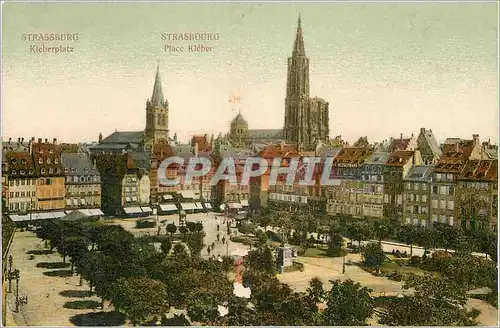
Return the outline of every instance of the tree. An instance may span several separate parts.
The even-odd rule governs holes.
[[[346,228],[346,236],[351,239],[357,241],[358,241],[358,245],[361,250],[361,241],[369,239],[373,234],[373,232],[372,227],[367,224],[368,223],[357,221],[353,221],[348,224]]]
[[[328,242],[328,244],[327,255],[333,257],[337,257],[342,255],[343,251],[342,249],[344,245],[344,240],[342,236],[336,230],[332,230],[330,234],[330,238]]]
[[[173,256],[177,259],[184,261],[188,258],[190,257],[188,253],[184,244],[180,243],[176,243],[173,247]]]
[[[398,231],[398,235],[399,239],[405,243],[410,246],[410,256],[414,255],[413,254],[413,246],[418,238],[417,233],[415,226],[411,225],[404,225],[403,227],[402,225]]]
[[[263,244],[263,246],[249,252],[246,258],[245,263],[245,267],[249,269],[263,272],[272,274],[276,272],[277,267],[271,250],[269,246]]]
[[[196,223],[194,222],[190,221],[186,223],[186,226],[189,231],[189,232],[194,233],[192,232],[196,232]]]
[[[315,304],[318,303],[323,302],[323,301],[325,297],[325,293],[322,281],[317,277],[315,277],[310,280],[308,289],[307,290],[309,297]]]
[[[250,326],[261,325],[262,323],[257,321],[257,315],[255,311],[249,307],[249,303],[246,299],[234,296],[232,296],[228,302],[228,314],[216,325],[237,326]]]
[[[370,295],[371,290],[349,279],[343,282],[339,280],[331,280],[332,287],[327,296],[327,307],[324,312],[323,317],[324,320],[323,325],[334,326],[359,326],[366,325],[367,318],[371,317],[374,307],[374,303]]]
[[[393,228],[389,221],[382,219],[384,220],[378,221],[374,221],[374,226],[373,231],[380,244],[381,244],[382,240],[386,239],[387,238],[392,234],[393,230]]]
[[[168,292],[166,287],[162,282],[144,277],[130,277],[128,278],[121,278],[113,284],[112,291],[110,295],[110,300],[117,310],[127,314],[134,326],[139,324],[154,315],[160,316],[169,311],[170,307],[168,300]]]
[[[186,226],[180,226],[179,228],[179,232],[181,233],[183,238],[185,238],[185,236],[188,230],[187,230]]]
[[[460,231],[457,229],[447,224],[439,223],[434,223],[434,228],[436,236],[436,246],[443,248],[447,251],[448,249],[452,249],[457,245],[460,238]]]
[[[217,302],[208,294],[203,293],[199,293],[194,297],[190,299],[187,308],[187,313],[191,320],[197,322],[210,323],[214,322],[219,315]]]
[[[174,233],[177,231],[177,227],[174,223],[170,223],[166,226],[166,230],[169,234],[170,233],[172,239]]]
[[[69,256],[71,260],[71,272],[73,272],[75,263],[79,261],[88,250],[88,241],[85,237],[79,236],[70,236],[65,239],[66,250],[65,254]]]
[[[365,248],[363,252],[363,260],[365,265],[369,267],[380,267],[384,262],[386,258],[386,256],[382,249],[381,245],[378,243],[369,243]]]
[[[468,312],[464,307],[466,300],[466,289],[448,278],[434,275],[428,274],[424,276],[411,275],[402,288],[406,289],[414,288],[414,294],[411,296],[404,296],[392,304],[382,316],[379,322],[385,325],[418,326],[467,326],[474,325],[474,317],[478,314],[474,311]]]
[[[246,222],[242,224],[241,225],[238,230],[241,233],[246,235],[254,232],[255,228],[252,223],[246,223]]]
[[[197,222],[196,224],[195,222],[195,231],[198,232],[202,232],[204,228],[202,223],[201,222]]]
[[[160,247],[162,251],[167,256],[172,248],[172,243],[170,239],[166,239],[161,242],[161,246]]]
[[[191,256],[195,258],[199,258],[201,256],[201,252],[205,246],[204,241],[205,233],[203,232],[194,232],[190,234],[189,234],[186,239],[186,243],[191,253]]]

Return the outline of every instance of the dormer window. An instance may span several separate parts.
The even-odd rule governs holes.
[[[54,161],[55,164],[58,164],[59,162],[58,158],[55,158]]]
[[[43,164],[43,158],[40,157],[38,161],[40,163],[38,164]]]
[[[35,172],[33,170],[29,170],[29,174],[31,175]]]
[[[41,168],[41,174],[45,174],[45,168]]]
[[[49,152],[51,154],[53,154],[53,149],[50,149]]]
[[[22,164],[26,164],[27,163],[25,159],[22,159],[21,162]]]
[[[50,158],[46,158],[48,159],[46,160],[47,164],[51,164],[51,159]]]
[[[49,168],[48,170],[49,174],[53,174],[53,168]]]
[[[12,159],[11,163],[13,164],[17,164],[17,160],[16,159]]]
[[[40,149],[39,153],[42,154],[43,154],[43,149]]]
[[[25,175],[26,172],[23,170],[21,170],[20,173],[21,175]]]
[[[56,169],[56,173],[59,174],[61,173],[61,169],[57,168]]]
[[[68,171],[68,168],[66,168],[64,169],[65,173],[68,173],[69,169]]]
[[[11,173],[12,175],[16,175],[17,173],[14,169]]]
[[[76,172],[76,169],[75,168],[71,168],[71,172],[74,173]]]

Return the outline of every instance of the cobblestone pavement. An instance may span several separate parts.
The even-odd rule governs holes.
[[[52,275],[70,269],[69,267],[63,268],[47,268],[37,267],[37,264],[44,262],[48,266],[62,263],[62,259],[58,253],[34,255],[32,260],[27,252],[37,250],[44,250],[43,242],[32,232],[19,232],[15,234],[9,253],[13,258],[13,269],[20,269],[19,292],[21,296],[27,295],[28,303],[20,307],[20,311],[15,314],[15,280],[12,284],[13,293],[7,294],[7,326],[73,326],[69,319],[75,315],[94,311],[87,309],[80,310],[64,308],[65,303],[70,302],[89,300],[100,301],[95,297],[88,297],[85,292],[89,290],[87,285],[79,286],[79,276],[61,277]]]

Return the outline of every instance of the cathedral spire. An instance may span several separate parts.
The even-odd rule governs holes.
[[[298,20],[298,24],[297,28],[296,37],[294,45],[293,54],[295,56],[305,56],[305,49],[304,45],[303,34],[301,26],[301,15],[299,14]]]
[[[162,88],[161,79],[159,69],[159,61],[158,61],[155,80],[153,91],[151,99],[151,104],[154,106],[159,106],[164,104],[164,100]]]

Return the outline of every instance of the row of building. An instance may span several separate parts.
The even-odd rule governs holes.
[[[371,145],[366,138],[361,138],[352,146],[319,145],[315,151],[300,151],[295,144],[254,144],[248,148],[235,148],[222,137],[210,141],[208,136],[194,136],[190,144],[159,142],[153,145],[151,150],[141,150],[142,144],[135,145],[120,139],[123,133],[117,132],[95,144],[66,147],[46,140],[12,141],[3,143],[3,189],[2,198],[5,211],[12,214],[45,213],[60,213],[74,209],[100,209],[108,216],[149,215],[155,209],[164,214],[176,213],[180,210],[193,211],[247,209],[252,214],[269,205],[291,211],[301,207],[318,216],[345,217],[356,219],[393,219],[405,224],[429,225],[433,222],[440,222],[463,228],[496,229],[498,194],[498,174],[497,149],[488,142],[481,143],[478,134],[467,140],[449,138],[439,146],[430,130],[422,129],[417,137],[393,138],[387,142]],[[322,165],[317,165],[314,172],[315,186],[302,186],[299,181],[303,178],[300,169],[293,185],[288,185],[281,175],[276,184],[269,184],[269,170],[259,177],[251,179],[249,185],[233,184],[226,179],[213,186],[209,183],[222,158],[230,157],[235,160],[237,180],[240,181],[246,159],[250,156],[260,156],[271,164],[277,156],[283,159],[282,165],[287,166],[291,159],[313,156],[333,159],[330,175],[331,183],[327,186],[321,185]],[[190,183],[185,183],[185,172],[188,159],[196,156],[206,157],[213,164],[210,172],[202,177],[194,177]],[[162,161],[171,155],[186,159],[184,166],[169,165],[165,173],[168,178],[179,178],[180,183],[174,186],[162,186],[158,180],[158,170]]]

